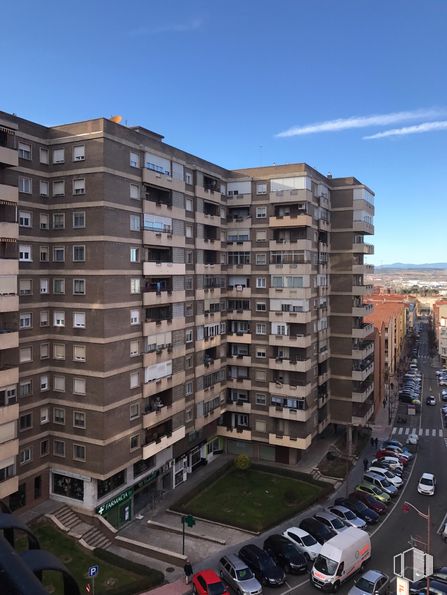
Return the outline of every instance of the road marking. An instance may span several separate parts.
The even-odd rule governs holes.
[[[437,531],[437,534],[441,534],[443,530],[445,524],[447,520],[447,513],[446,513]]]
[[[393,427],[392,432],[393,434],[398,432],[396,431],[398,430],[397,427]]]
[[[441,429],[439,429],[438,432],[439,437],[442,438],[443,436],[443,430]]]
[[[436,429],[433,429],[432,431],[432,435],[433,437],[436,436]]]
[[[410,429],[408,426],[405,430],[405,435],[408,435],[410,433]]]
[[[402,426],[400,429],[399,427],[398,434],[401,435],[404,429]]]
[[[425,436],[429,436],[430,431],[431,430],[427,429],[425,431]]]
[[[422,436],[423,432],[423,429],[421,428],[419,428],[419,433],[418,431],[419,436]]]

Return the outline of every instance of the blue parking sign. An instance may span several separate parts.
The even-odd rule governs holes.
[[[99,572],[99,565],[93,565],[89,567],[88,572],[88,576],[91,578],[97,576]]]

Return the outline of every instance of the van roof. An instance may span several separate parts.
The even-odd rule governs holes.
[[[370,544],[370,538],[367,532],[354,527],[350,527],[335,536],[322,545],[321,554],[335,560],[339,557],[340,550],[345,549],[349,547],[356,546],[360,548],[367,543]]]

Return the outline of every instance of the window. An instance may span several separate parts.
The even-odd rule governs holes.
[[[53,181],[53,197],[64,196],[65,194],[65,181],[63,180],[59,180],[57,181]]]
[[[32,414],[31,412],[23,414],[19,418],[19,427],[20,431],[24,431],[28,429],[32,428]]]
[[[53,453],[56,457],[57,456],[65,457],[65,441],[59,440],[54,440],[53,445]]]
[[[193,394],[193,382],[186,382],[185,387],[185,396],[189,396]]]
[[[42,179],[39,183],[39,192],[40,196],[45,197],[47,197],[49,194],[49,185],[48,181],[42,181]]]
[[[264,277],[257,277],[256,280],[256,288],[266,288],[266,278]]]
[[[193,368],[194,364],[192,355],[189,355],[185,357],[185,369],[189,369]]]
[[[32,249],[30,245],[19,245],[19,261],[24,262],[28,262],[32,261]]]
[[[85,362],[86,360],[86,346],[84,345],[74,345],[73,348],[73,360],[76,361],[80,361]]]
[[[266,405],[267,403],[267,399],[266,394],[260,393],[255,393],[255,401],[257,405]]]
[[[192,238],[193,236],[193,226],[191,225],[186,225],[185,228],[185,237],[188,238]]]
[[[49,260],[49,247],[47,246],[40,246],[39,251],[39,256],[40,262],[48,262]],[[47,226],[48,224],[48,218],[47,220]]]
[[[25,227],[30,228],[32,225],[31,221],[32,221],[30,212],[23,211],[19,211],[18,217],[19,221],[19,226],[21,227]]]
[[[73,282],[73,295],[85,295],[85,280],[83,279],[74,279]]]
[[[267,240],[267,230],[257,230],[255,235],[256,239],[256,242],[263,242]]]
[[[265,348],[257,348],[256,351],[256,357],[259,358],[266,358],[266,352]]]
[[[86,328],[86,313],[84,312],[74,312],[73,315],[73,327],[76,328]]]
[[[85,445],[73,444],[73,459],[76,460],[81,461],[85,461],[86,459],[86,449]]]
[[[26,329],[32,328],[32,314],[30,313],[25,313],[21,312],[20,314],[19,321],[19,327],[21,330]]]
[[[72,217],[72,225],[74,229],[85,228],[86,226],[86,218],[85,211],[74,211]]]
[[[65,249],[64,247],[56,246],[57,247],[53,247],[53,262],[64,262],[65,260]]]
[[[141,279],[139,278],[131,278],[130,283],[130,293],[133,294],[137,294],[141,293]]]
[[[85,395],[86,393],[86,379],[84,378],[74,378],[73,381],[73,394],[81,395]]]
[[[138,388],[140,384],[139,376],[139,372],[137,371],[135,371],[130,373],[130,387],[131,389]]]
[[[265,183],[257,183],[256,186],[256,193],[257,195],[266,194],[267,192],[267,184]]]
[[[186,198],[185,201],[185,210],[189,212],[192,212],[193,210],[193,203],[192,199],[188,198]]]
[[[48,311],[41,311],[40,314],[40,325],[41,327],[45,327],[49,325],[49,315]]]
[[[191,329],[187,329],[185,335],[185,342],[188,343],[192,343],[193,341],[193,330]]]
[[[73,248],[73,262],[84,262],[86,258],[85,251],[85,246],[83,245],[74,245]]]
[[[49,164],[49,150],[46,148],[40,147],[39,152],[40,159],[40,163],[45,164]]]
[[[31,380],[27,380],[19,383],[19,397],[24,397],[32,395],[32,382]]]
[[[74,146],[73,149],[73,161],[81,161],[85,160],[85,147],[84,145],[80,145],[78,146]]]
[[[59,164],[64,163],[65,159],[65,149],[63,148],[59,148],[57,149],[53,149],[53,154],[52,152],[53,160],[53,164]]]
[[[53,213],[52,218],[52,226],[54,230],[60,230],[65,229],[65,214],[63,213]]]
[[[266,324],[262,323],[257,323],[255,333],[256,331],[256,335],[266,335],[267,333],[267,328]]]
[[[23,296],[32,294],[32,280],[28,279],[20,279],[19,282],[19,295]]]
[[[48,375],[45,374],[40,376],[40,391],[43,392],[49,390],[49,379]]]
[[[266,311],[266,303],[264,302],[256,302],[256,311]]]
[[[49,454],[49,443],[48,439],[44,439],[46,440],[41,441],[40,446],[40,455],[41,457],[45,456]]]
[[[185,172],[185,183],[189,185],[192,185],[193,183],[193,176],[191,172]]]
[[[53,293],[57,295],[61,295],[65,294],[65,280],[63,279],[53,279]]]
[[[131,310],[130,315],[130,324],[132,325],[136,325],[140,323],[140,311],[138,310]]]
[[[185,277],[185,290],[193,290],[193,278],[191,277]]]
[[[73,414],[73,426],[79,428],[85,429],[86,427],[86,413],[84,412],[78,411],[74,411]]]
[[[49,357],[49,343],[41,343],[39,348],[40,354],[40,359],[48,359]]]
[[[193,417],[193,409],[191,408],[187,409],[185,409],[185,422],[188,423],[192,421]]]
[[[85,194],[85,178],[79,178],[73,180],[73,194],[76,195],[81,195]]]
[[[47,407],[42,407],[40,410],[40,424],[42,425],[48,423],[49,423],[50,419],[49,412],[49,408]]]
[[[140,159],[138,154],[133,152],[130,152],[130,166],[132,167],[139,168],[140,166]]]
[[[193,316],[194,312],[193,311],[193,304],[190,302],[185,304],[185,317],[189,317]]]
[[[133,199],[139,200],[140,198],[140,186],[136,184],[130,184],[130,198]]]
[[[49,215],[45,213],[40,213],[39,216],[39,226],[41,230],[48,230],[49,228]]]
[[[32,192],[32,179],[27,177],[19,176],[18,181],[18,186],[19,192],[31,194]]]
[[[32,360],[32,347],[30,346],[28,347],[24,347],[20,348],[19,355],[19,359],[20,363],[24,363],[31,362]]]
[[[134,403],[130,405],[130,420],[132,420],[138,418],[140,414],[140,408],[139,403]]]
[[[261,432],[265,433],[267,430],[267,422],[264,420],[259,420],[259,419],[255,421],[255,429],[257,432]]]
[[[139,248],[130,248],[130,262],[134,263],[138,263],[139,261]]]
[[[267,263],[267,255],[264,253],[257,253],[256,256],[256,265],[266,265]]]
[[[66,326],[65,325],[65,312],[61,311],[57,311],[53,313],[53,326],[62,327]]]
[[[139,346],[139,341],[137,340],[131,340],[130,343],[130,357],[134,357],[139,355],[140,351]]]
[[[55,407],[53,411],[53,422],[59,424],[65,424],[65,409]]]
[[[256,207],[256,219],[265,218],[266,218],[267,214],[267,207],[265,206],[261,206],[263,207]]]
[[[65,360],[65,345],[63,344],[54,344],[53,347],[53,355],[54,359],[59,360]]]
[[[61,375],[55,375],[53,379],[53,387],[55,391],[61,392],[65,392],[65,376]]]
[[[185,256],[186,260],[186,264],[193,264],[193,252],[191,251],[186,251]]]
[[[140,231],[141,227],[140,222],[140,216],[138,215],[131,214],[130,217],[130,230],[133,231]]]
[[[21,465],[29,462],[32,461],[32,447],[27,447],[20,451],[20,455],[19,456]]]
[[[139,447],[139,434],[137,434],[130,437],[130,450],[133,450]]]
[[[255,369],[255,379],[256,381],[265,382],[267,379],[267,370],[261,369]]]

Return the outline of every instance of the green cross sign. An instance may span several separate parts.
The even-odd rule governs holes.
[[[197,523],[192,515],[187,515],[182,517],[182,523],[187,525],[187,526],[191,528]]]

